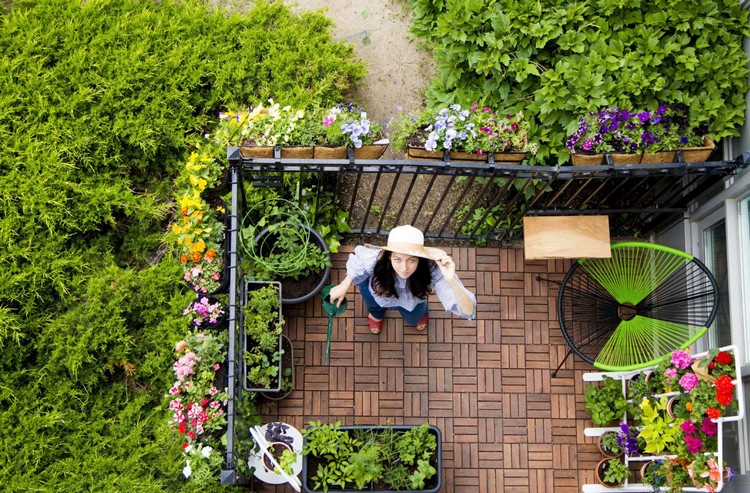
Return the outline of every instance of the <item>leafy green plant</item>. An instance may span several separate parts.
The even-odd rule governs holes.
[[[602,449],[610,455],[617,456],[622,452],[622,448],[618,442],[618,432],[606,432],[601,436],[601,440],[600,444]]]
[[[584,401],[586,409],[591,416],[592,422],[596,425],[605,425],[622,416],[627,407],[627,402],[624,396],[621,381],[605,376],[599,385],[593,384],[587,384],[585,388]]]
[[[254,280],[270,280],[284,278],[297,279],[321,272],[330,264],[329,256],[314,241],[305,214],[291,202],[277,198],[270,198],[255,205],[247,212],[245,218],[248,224],[240,231],[240,238],[249,259],[244,268]],[[260,213],[260,217],[254,218]]]
[[[681,443],[682,432],[674,419],[666,413],[668,398],[664,396],[653,402],[645,397],[639,405],[642,409],[641,417],[642,425],[637,437],[645,442],[644,452],[654,455],[658,455],[673,446]]]
[[[248,383],[257,388],[270,388],[274,380],[278,378],[280,357],[279,336],[282,332],[284,321],[279,313],[280,299],[278,287],[272,283],[247,292],[247,302],[243,307],[245,333],[248,340],[247,349],[244,356]]]
[[[362,489],[371,484],[386,484],[393,489],[424,489],[427,480],[431,479],[437,472],[431,462],[437,449],[437,440],[427,424],[411,428],[406,431],[395,430],[391,427],[380,427],[357,429],[345,431],[340,429],[340,422],[324,425],[319,422],[310,422],[310,427],[303,431],[306,438],[305,446],[302,453],[318,459],[317,472],[309,478],[314,484],[315,489],[326,491],[331,485],[337,485],[345,489],[345,482],[352,489]]]
[[[611,459],[605,462],[603,480],[609,484],[618,484],[624,481],[629,474],[629,470],[625,464],[619,459]]]
[[[280,474],[280,470],[283,470],[286,474],[291,475],[293,474],[292,465],[296,462],[297,458],[297,453],[292,450],[286,449],[282,453],[279,462],[278,460],[279,467],[274,469],[275,473]]]
[[[691,121],[711,121],[709,132],[715,139],[737,134],[746,110],[745,98],[736,96],[747,94],[748,69],[741,42],[748,32],[748,13],[737,4],[720,0],[704,1],[695,7],[664,0],[658,0],[644,5],[614,1],[569,3],[560,0],[533,4],[505,1],[438,2],[431,0],[409,0],[414,16],[412,32],[430,46],[436,62],[436,75],[427,93],[429,105],[437,108],[464,101],[478,101],[508,114],[522,110],[531,123],[530,140],[541,144],[535,162],[565,163],[569,155],[564,146],[565,138],[576,130],[578,116],[589,110],[614,106],[634,108],[652,107],[659,101],[677,101],[691,108]]]

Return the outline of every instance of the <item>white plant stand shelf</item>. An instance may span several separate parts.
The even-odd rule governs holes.
[[[736,377],[732,380],[735,385],[735,398],[738,402],[738,409],[736,415],[721,417],[714,421],[718,424],[717,435],[717,450],[711,452],[717,459],[719,464],[723,464],[723,423],[744,420],[744,395],[741,372],[736,360],[737,352],[736,346],[726,346],[719,349],[733,354]],[[598,484],[583,484],[582,493],[640,492],[646,492],[650,493],[654,491],[653,486],[637,482],[632,482],[627,478],[623,484],[615,489]],[[654,366],[633,371],[625,372],[600,372],[584,373],[583,378],[584,382],[593,382],[602,381],[605,376],[621,380],[623,395],[627,398],[627,381],[635,375],[655,368]],[[630,456],[626,453],[622,458],[627,468],[631,463],[638,462],[642,463],[654,460],[671,458],[676,456],[663,455],[659,456],[648,455]],[[608,431],[620,431],[620,427],[593,427],[584,429],[584,437],[597,437]],[[705,489],[691,486],[685,486],[683,492],[705,492]],[[691,360],[698,360],[708,356],[708,351],[691,355]],[[662,394],[657,394],[655,397],[680,395],[679,391]],[[722,491],[724,483],[723,478],[718,482],[716,492]],[[621,421],[628,423],[628,416],[625,412]],[[668,491],[669,487],[660,487],[660,491]]]

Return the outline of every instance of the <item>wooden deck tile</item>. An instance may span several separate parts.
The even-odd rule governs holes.
[[[281,419],[301,428],[311,419],[348,424],[418,424],[426,421],[440,428],[443,439],[443,492],[535,492],[574,493],[583,483],[592,481],[598,452],[590,439],[583,438],[583,430],[588,424],[583,407],[581,374],[593,369],[571,354],[555,379],[550,375],[568,352],[556,314],[557,284],[570,266],[571,260],[524,260],[523,249],[473,248],[451,248],[460,278],[478,297],[477,320],[466,321],[447,314],[435,296],[429,297],[430,326],[424,333],[404,324],[397,312],[388,312],[380,336],[369,333],[365,309],[357,287],[348,293],[349,310],[334,320],[329,363],[324,365],[327,318],[317,297],[300,306],[284,307],[287,334],[294,343],[296,388],[289,398],[279,402],[257,401],[265,421]],[[331,282],[337,282],[345,277],[346,258],[354,248],[347,244],[334,256]],[[293,491],[287,485],[269,491]]]

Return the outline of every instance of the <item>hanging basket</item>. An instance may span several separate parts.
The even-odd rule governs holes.
[[[681,148],[684,161],[687,162],[704,162],[708,160],[712,152],[716,149],[716,145],[710,137],[706,136],[704,138],[704,146],[700,147],[691,147]]]
[[[273,146],[256,146],[242,143],[240,147],[240,153],[242,157],[247,158],[273,158]]]
[[[364,145],[359,148],[354,148],[354,155],[355,159],[375,160],[380,158],[384,154],[389,144],[370,144],[368,145]]]
[[[286,159],[312,159],[314,156],[314,150],[313,146],[282,146],[280,149],[281,154],[281,158]]]
[[[347,146],[335,146],[316,145],[314,148],[314,159],[347,159]]]

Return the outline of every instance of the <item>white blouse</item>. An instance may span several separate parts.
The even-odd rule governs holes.
[[[395,275],[395,287],[399,298],[379,296],[373,289],[371,280],[378,257],[383,249],[375,249],[362,246],[357,246],[349,258],[346,265],[346,273],[353,278],[353,282],[358,285],[367,280],[373,297],[381,307],[388,308],[400,307],[410,311],[414,310],[419,303],[425,302],[425,300],[415,297],[408,289],[406,284],[407,280]],[[475,319],[477,302],[475,295],[466,289],[456,275],[454,279],[471,300],[474,307],[473,314],[469,315],[463,313],[459,306],[454,292],[450,284],[446,281],[437,265],[431,260],[431,271],[432,281],[430,285],[446,310],[460,317],[471,320]]]

